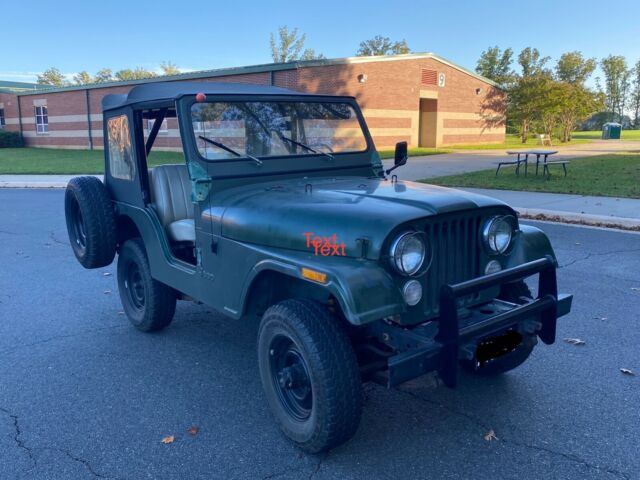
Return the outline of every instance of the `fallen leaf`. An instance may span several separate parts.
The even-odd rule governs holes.
[[[110,290],[106,290],[102,293],[107,294],[109,294],[113,292]]]
[[[596,317],[592,317],[595,319],[604,321],[608,320],[608,317],[594,316]]]
[[[640,293],[640,287],[631,287],[631,290],[634,291],[639,291]]]
[[[198,433],[199,429],[199,427],[195,425],[192,425],[187,431],[188,434],[192,436],[194,436]]]
[[[118,311],[117,314],[119,315],[123,315],[126,313],[123,311]]]
[[[162,438],[161,443],[165,444],[169,444],[174,442],[175,441],[175,437],[173,436],[167,436]]]
[[[632,370],[624,368],[620,368],[620,372],[626,375],[635,376],[635,374]]]
[[[584,345],[587,343],[586,342],[578,338],[563,338],[564,342],[574,345],[578,346],[580,345]]]
[[[487,441],[499,440],[497,436],[495,434],[494,430],[491,430],[484,435],[484,439]]]
[[[113,274],[109,272],[104,272],[102,275],[106,277],[109,276],[110,276]]]
[[[581,243],[579,242],[575,242],[575,245],[581,245]]]

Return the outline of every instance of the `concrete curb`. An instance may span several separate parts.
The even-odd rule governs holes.
[[[589,214],[570,212],[514,207],[521,218],[582,225],[586,225],[607,228],[611,228],[634,231],[640,231],[640,219]]]
[[[593,226],[605,228],[611,228],[634,231],[640,231],[640,218],[630,218],[588,214],[561,211],[537,209],[533,209],[521,207],[514,207],[521,218],[535,220]],[[54,188],[66,188],[67,182],[52,181],[32,182],[0,182],[0,188],[25,188],[29,189]]]

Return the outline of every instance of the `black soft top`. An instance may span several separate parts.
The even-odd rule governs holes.
[[[277,95],[312,96],[312,94],[304,93],[278,87],[261,85],[219,82],[160,82],[140,85],[132,88],[128,94],[114,94],[106,95],[102,101],[103,112],[125,106],[140,103],[167,100],[174,100],[186,95],[194,95],[201,93],[212,95]]]

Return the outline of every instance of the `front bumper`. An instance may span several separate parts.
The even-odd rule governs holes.
[[[558,295],[557,289],[555,260],[548,256],[506,270],[453,285],[443,285],[440,295],[440,316],[438,320],[424,324],[410,330],[387,324],[382,325],[379,332],[390,346],[404,345],[396,354],[387,358],[386,379],[387,386],[394,386],[431,371],[438,371],[445,385],[456,387],[459,360],[472,358],[479,343],[486,338],[499,335],[508,330],[516,330],[525,335],[537,335],[546,344],[553,344],[556,334],[556,319],[570,312],[572,295]],[[519,281],[538,273],[538,297],[522,305],[497,300],[469,309],[459,309],[457,303],[460,297],[473,294],[492,287]]]

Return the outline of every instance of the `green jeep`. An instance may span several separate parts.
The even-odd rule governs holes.
[[[201,302],[236,320],[260,317],[257,346],[260,375],[269,406],[285,435],[307,452],[320,452],[345,442],[357,431],[362,409],[362,381],[376,381],[390,387],[436,370],[445,385],[455,387],[459,366],[477,375],[495,375],[515,368],[528,358],[539,338],[548,345],[555,341],[557,318],[570,312],[572,296],[557,294],[555,256],[547,237],[539,229],[519,224],[515,210],[494,199],[450,189],[398,180],[390,171],[407,163],[407,143],[397,144],[394,167],[384,170],[355,98],[306,94],[269,86],[174,82],[137,86],[127,95],[109,95],[104,98],[105,181],[82,176],[69,181],[65,196],[66,221],[73,252],[85,269],[109,266],[118,252],[117,278],[123,309],[134,327],[146,332],[167,328],[174,315],[177,299]],[[147,156],[161,137],[164,146],[181,146],[186,163],[148,168]],[[523,279],[538,275],[536,294],[532,295]]]

